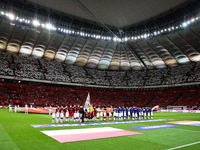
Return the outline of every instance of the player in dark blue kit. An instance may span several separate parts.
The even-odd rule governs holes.
[[[143,107],[143,118],[141,119],[146,119],[145,107],[144,109]]]
[[[148,119],[147,115],[148,117],[148,111],[146,106],[145,111],[145,119]]]
[[[131,107],[129,108],[130,114],[130,120],[132,120],[132,114],[133,108]]]
[[[116,121],[118,117],[118,109],[116,108],[114,108],[114,120]]]
[[[137,110],[137,115],[136,119],[140,119],[139,118],[140,109],[138,107],[137,109],[136,112]]]
[[[126,116],[125,117],[126,120],[128,117],[128,111],[129,111],[128,107],[126,107],[125,112]]]
[[[151,108],[149,108],[148,111],[148,118],[151,119]]]
[[[132,109],[132,119],[134,120],[136,116],[136,110],[135,105]]]
[[[124,120],[124,116],[125,108],[124,107],[121,109],[122,113],[122,120]]]
[[[120,107],[117,109],[118,113],[119,120],[121,120],[121,107]]]

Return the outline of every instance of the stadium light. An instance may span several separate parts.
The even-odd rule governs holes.
[[[193,18],[192,17],[191,22],[194,22],[196,20]]]
[[[34,20],[33,23],[34,26],[39,26],[41,24],[36,20]]]
[[[13,14],[8,14],[8,16],[11,20],[15,20],[13,19],[15,18]]]
[[[52,29],[54,27],[50,24],[46,24],[46,28],[48,29]]]
[[[185,22],[181,25],[184,27],[188,26],[187,25],[187,23]]]

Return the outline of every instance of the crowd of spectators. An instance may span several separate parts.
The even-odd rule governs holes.
[[[186,106],[189,108],[198,104],[200,100],[200,93],[196,92],[188,91],[189,92],[171,93],[160,93],[134,94],[134,92],[125,93],[121,92],[120,94],[115,94],[111,92],[103,92],[99,93],[95,92],[90,93],[90,99],[91,103],[95,106],[100,106],[104,107],[109,106],[113,106],[122,107],[127,103],[132,104],[137,107],[153,107],[157,105],[163,108],[165,108],[170,105],[173,106]],[[2,86],[0,89],[0,105],[7,105],[12,102],[13,99],[22,100],[30,106],[55,106],[83,105],[87,97],[88,93],[87,91],[83,92],[73,91],[66,91],[38,89],[29,88],[11,87]]]
[[[75,83],[91,85],[117,86],[146,86],[163,85],[167,85],[183,83],[196,82],[200,82],[200,62],[187,64],[165,69],[150,70],[134,71],[135,70],[129,71],[110,71],[94,69],[85,68],[58,62],[54,60],[50,61],[43,59],[37,59],[30,56],[19,55],[6,53],[4,52],[0,52],[0,75],[11,76],[15,76],[25,78],[44,80],[59,82]]]
[[[12,56],[11,58],[12,55],[8,53],[2,53],[4,52],[0,53],[0,75],[8,75],[13,76],[14,74],[14,72],[12,68],[10,68],[10,64],[12,63]]]

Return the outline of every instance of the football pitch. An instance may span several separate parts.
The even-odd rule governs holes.
[[[51,124],[51,116],[46,114],[39,114],[9,113],[9,110],[1,109],[0,112],[0,150],[29,150],[70,149],[74,150],[78,149],[87,150],[91,149],[92,150],[100,149],[109,150],[113,149],[118,150],[124,149],[125,150],[133,149],[140,150],[151,150],[180,149],[184,150],[195,149],[200,149],[200,126],[186,125],[176,124],[181,126],[179,127],[169,128],[150,130],[140,130],[128,128],[131,127],[146,126],[168,124],[170,124],[165,122],[171,122],[188,120],[195,121],[200,121],[200,114],[190,113],[175,113],[167,112],[163,113],[157,112],[154,113],[154,119],[175,119],[171,121],[147,122],[128,124],[121,124],[105,125],[93,126],[71,127],[67,127],[35,128],[30,125],[43,124]],[[82,141],[74,142],[61,143],[50,137],[42,133],[41,131],[76,129],[100,128],[102,127],[110,127],[129,131],[138,132],[143,134],[132,135],[116,137],[99,139]],[[174,123],[169,125],[175,125]]]

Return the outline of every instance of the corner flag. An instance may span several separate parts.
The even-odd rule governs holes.
[[[89,108],[90,106],[90,94],[89,92],[85,102],[84,108]]]

